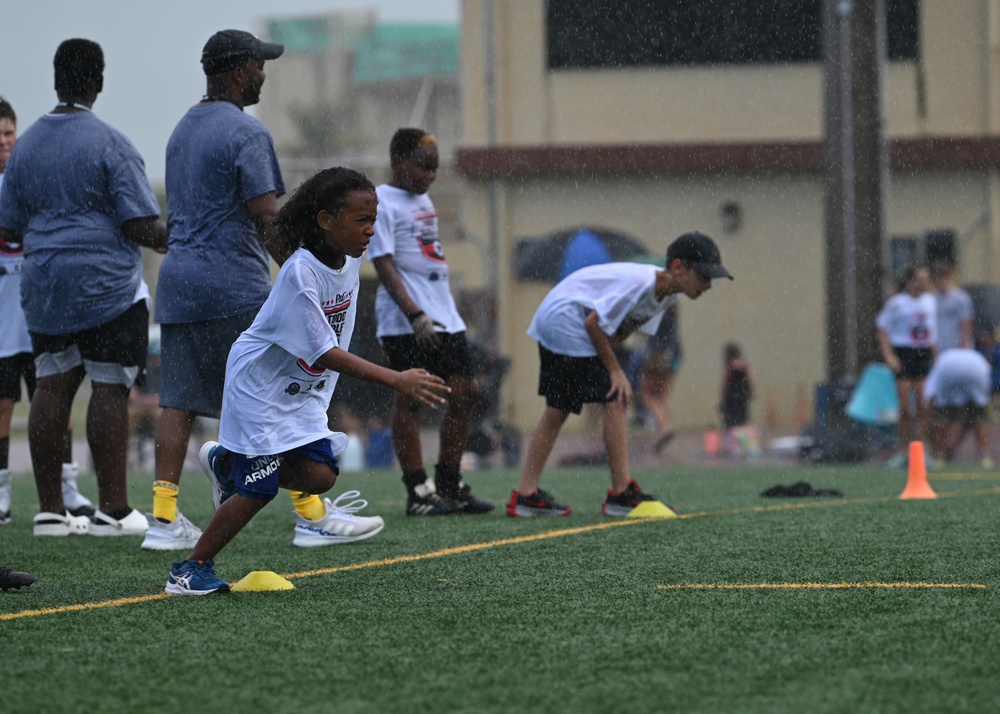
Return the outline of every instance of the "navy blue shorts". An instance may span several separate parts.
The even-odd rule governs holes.
[[[277,494],[279,487],[279,472],[281,461],[292,464],[304,458],[320,463],[326,463],[333,469],[334,473],[339,474],[338,461],[333,454],[330,439],[321,439],[277,455],[248,456],[233,452],[234,461],[230,471],[229,477],[233,484],[235,492],[245,497],[271,501]]]
[[[227,318],[191,323],[161,324],[161,337],[160,407],[178,409],[211,418],[218,418],[221,413],[226,364],[231,347],[238,337],[253,323],[257,310]]]

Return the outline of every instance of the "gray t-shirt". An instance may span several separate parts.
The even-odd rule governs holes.
[[[168,141],[166,157],[166,184],[168,208],[168,251],[160,270],[156,295],[155,318],[159,323],[186,323],[225,318],[260,309],[270,290],[270,260],[245,202],[269,192],[282,195],[285,190],[272,139],[265,125],[226,101],[193,106],[180,121]]]
[[[7,164],[3,191],[0,195],[0,225],[24,234],[24,261],[21,280],[22,303],[29,329],[37,333],[59,335],[82,331],[113,320],[133,306],[143,276],[140,249],[125,236],[120,226],[131,220],[158,216],[161,211],[145,174],[144,162],[129,139],[87,111],[74,113],[44,115],[17,140]]]
[[[947,292],[937,294],[937,347],[939,353],[947,349],[969,347],[962,344],[962,325],[964,321],[973,319],[973,307],[971,298],[967,292],[957,287],[951,287]]]

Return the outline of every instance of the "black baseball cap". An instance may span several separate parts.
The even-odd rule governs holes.
[[[282,55],[285,47],[280,44],[263,42],[251,33],[239,30],[227,29],[215,33],[205,44],[202,54],[201,61],[206,75],[213,75],[228,71],[251,59],[267,61],[276,59]]]
[[[681,235],[672,242],[667,250],[667,266],[675,259],[680,259],[706,278],[734,278],[722,264],[720,252],[715,240],[700,232],[695,231]]]

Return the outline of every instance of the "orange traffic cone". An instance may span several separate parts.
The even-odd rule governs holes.
[[[908,481],[904,491],[900,494],[899,499],[932,499],[937,498],[937,494],[933,491],[928,482],[926,474],[926,467],[923,442],[915,441],[909,444]]]

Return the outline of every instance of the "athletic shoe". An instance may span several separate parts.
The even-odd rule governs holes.
[[[85,516],[74,516],[68,513],[60,514],[49,512],[40,512],[33,517],[33,532],[34,536],[57,537],[63,537],[71,535],[86,535],[91,525],[91,520]]]
[[[144,536],[148,529],[147,519],[137,510],[131,509],[128,515],[121,519],[117,520],[98,510],[93,517],[89,530],[89,535],[101,537],[132,536]]]
[[[214,506],[216,510],[231,496],[235,493],[234,487],[231,480],[221,472],[223,459],[231,452],[217,442],[208,440],[201,448],[199,452],[199,462],[204,473],[212,486],[212,497]]]
[[[0,469],[0,525],[5,525],[11,523],[11,473],[9,469]]]
[[[625,490],[614,496],[609,488],[606,499],[602,505],[602,513],[606,516],[627,516],[638,504],[648,501],[658,501],[656,497],[643,492],[633,478],[629,483]]]
[[[65,508],[71,515],[93,517],[97,510],[91,501],[80,493],[77,484],[79,469],[78,464],[74,463],[64,463],[62,467],[62,490]]]
[[[20,588],[29,586],[37,580],[37,576],[28,573],[16,571],[6,567],[0,566],[0,590],[7,591],[11,589],[16,590]]]
[[[301,547],[313,547],[351,543],[367,539],[376,535],[385,527],[382,517],[362,517],[353,514],[369,505],[366,500],[360,499],[347,503],[343,501],[361,496],[358,490],[350,490],[341,495],[333,502],[324,498],[326,512],[324,517],[315,521],[309,520],[296,513],[297,522],[294,529],[293,545]]]
[[[984,469],[994,469],[994,463],[992,459],[988,456],[981,458],[980,467]]]
[[[140,549],[156,551],[189,550],[195,546],[203,531],[199,529],[178,511],[176,520],[171,523],[165,523],[155,518],[150,514],[146,514],[148,527]]]
[[[228,583],[219,579],[214,572],[214,560],[187,560],[172,564],[165,590],[167,594],[186,595],[206,595],[214,593],[230,593],[230,587]]]
[[[538,488],[534,493],[528,496],[521,495],[517,490],[512,491],[511,496],[506,508],[507,515],[513,517],[560,516],[572,514],[572,508],[567,505],[556,503],[550,493]]]
[[[406,514],[412,516],[430,516],[453,515],[461,512],[461,507],[455,502],[441,496],[436,491],[433,481],[429,480],[422,484],[418,485],[409,490],[407,499]]]
[[[484,514],[492,511],[496,508],[494,504],[474,496],[471,491],[471,487],[463,482],[460,482],[457,492],[449,494],[445,494],[447,498],[459,506],[459,513],[464,514]]]

